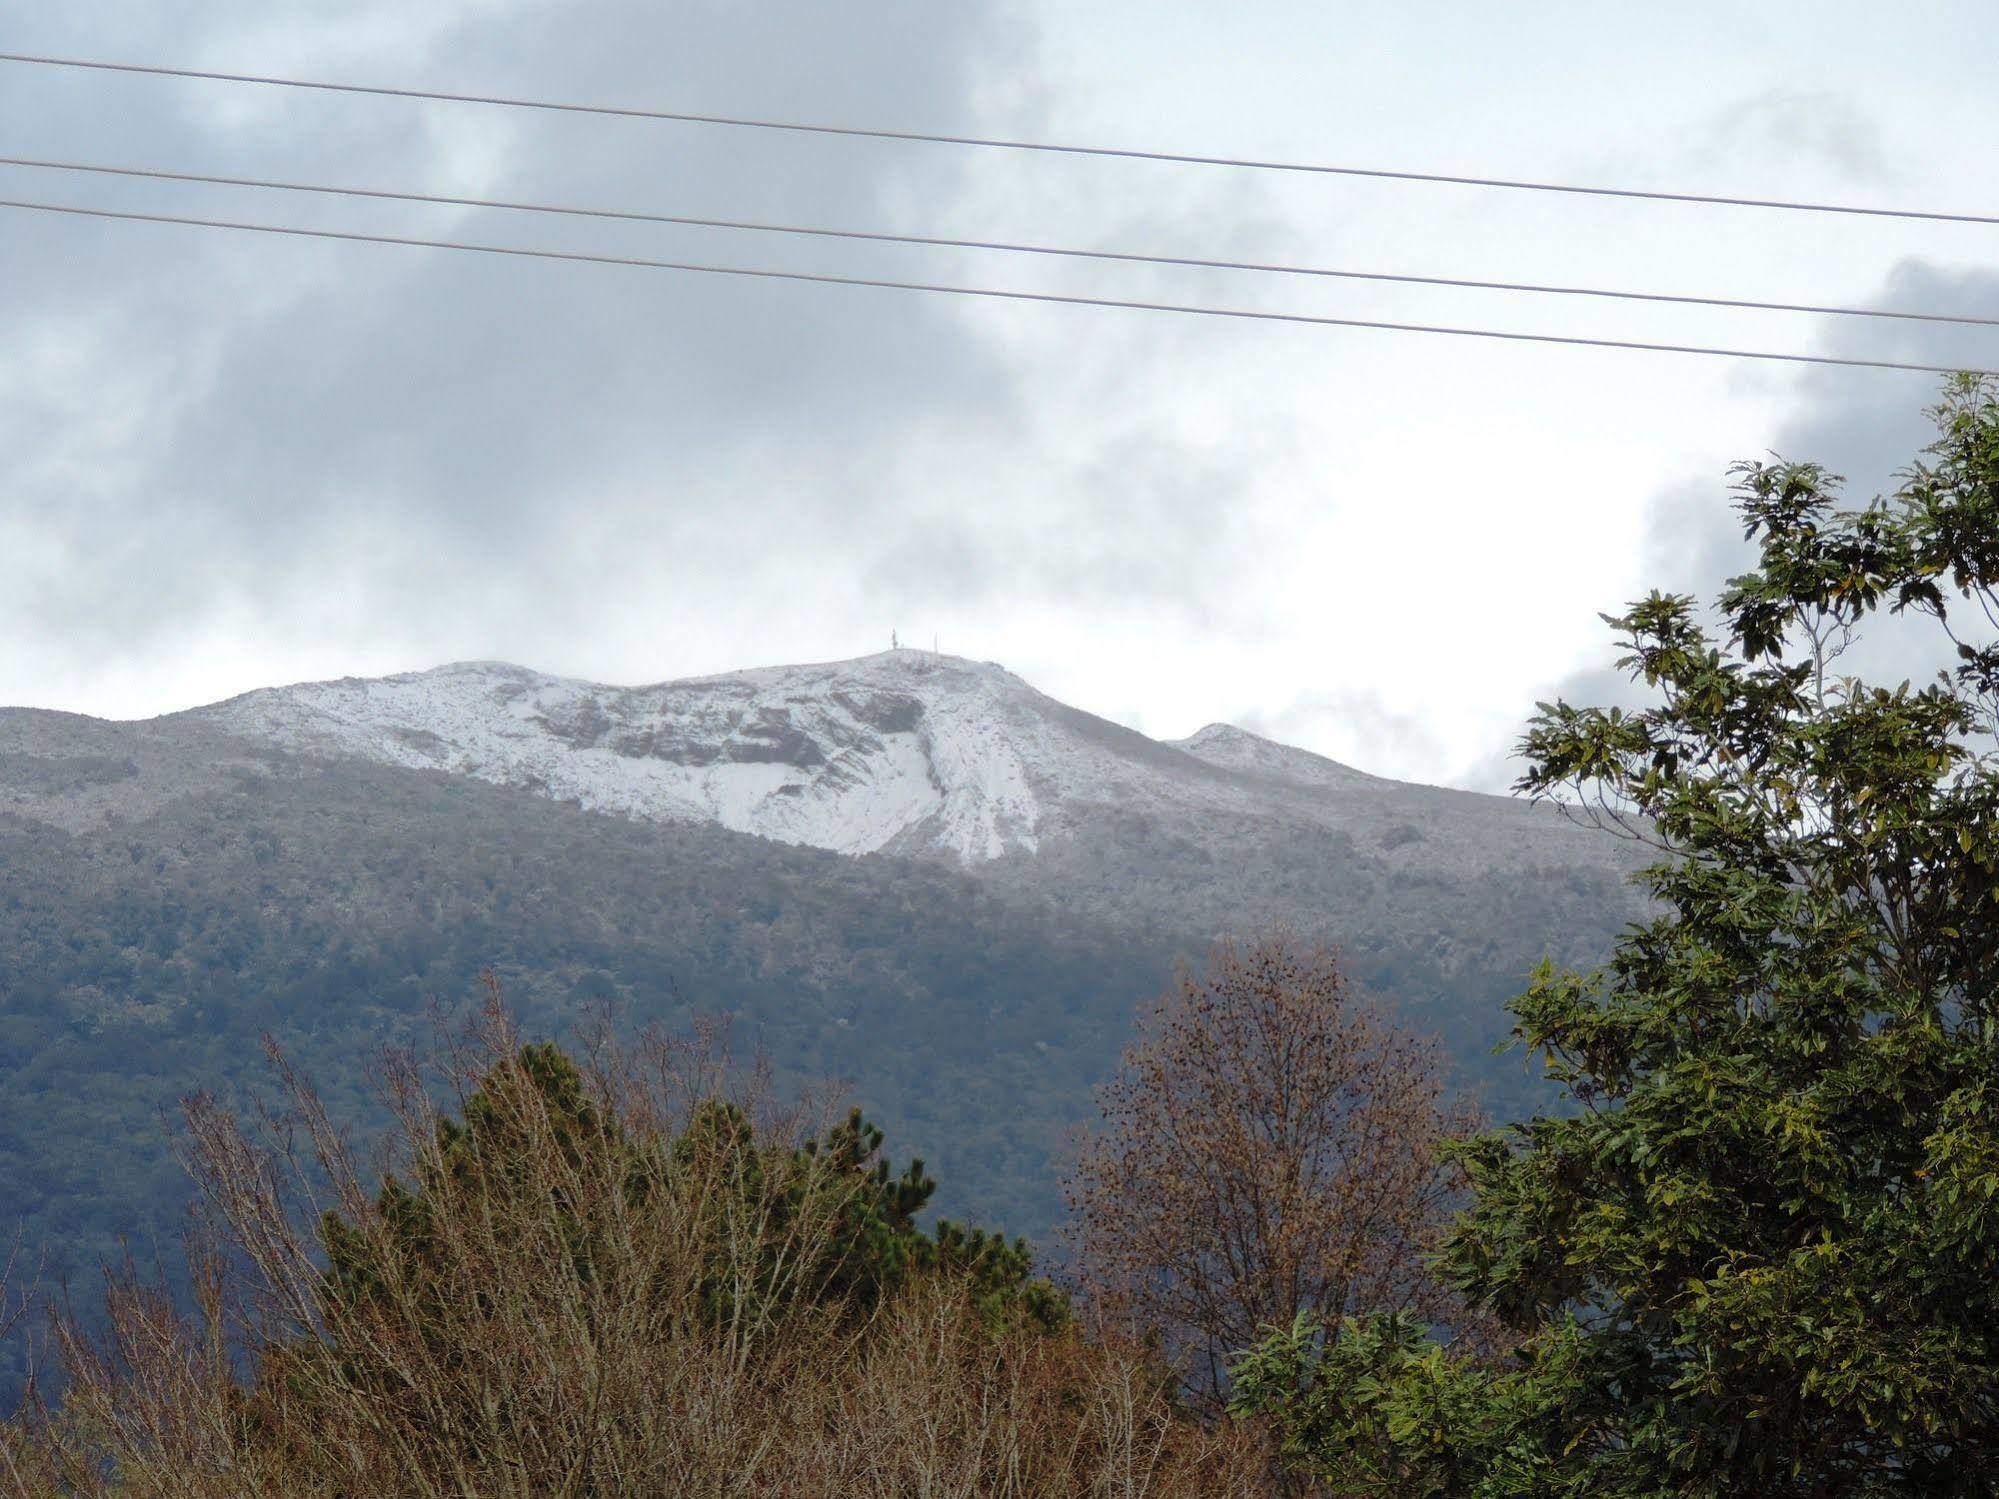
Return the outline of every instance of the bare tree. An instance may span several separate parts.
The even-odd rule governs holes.
[[[1203,970],[1187,971],[1141,1014],[1139,1035],[1099,1097],[1105,1126],[1083,1146],[1068,1182],[1070,1236],[1091,1302],[1108,1321],[1161,1336],[1198,1398],[1218,1397],[1229,1357],[1304,1310],[1334,1321],[1343,1315],[1406,1308],[1451,1321],[1458,1310],[1424,1272],[1421,1255],[1436,1241],[1457,1188],[1458,1174],[1438,1153],[1445,1142],[1477,1125],[1475,1109],[1447,1093],[1436,1042],[1402,1029],[1351,990],[1333,952],[1278,931],[1216,944]]]

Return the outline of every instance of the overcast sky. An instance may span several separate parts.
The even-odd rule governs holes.
[[[283,239],[0,211],[0,702],[140,717],[279,682],[495,658],[614,683],[862,654],[901,638],[1004,664],[1055,696],[1165,738],[1227,719],[1386,775],[1491,788],[1535,698],[1603,684],[1609,644],[1596,616],[1653,585],[1711,588],[1731,560],[1726,464],[1772,450],[1827,459],[1870,493],[1921,444],[1932,378],[1006,303]],[[610,0],[260,0],[1,5],[7,49],[685,110],[1715,193],[1999,212],[1998,11],[1986,0],[1921,8],[1818,2],[1674,7],[1232,4]],[[0,65],[0,153],[684,213],[1438,274],[1999,315],[1999,229],[1651,204],[794,136]],[[1084,264],[113,181],[0,167],[0,195],[638,255],[1562,333],[1999,365],[1999,333]]]

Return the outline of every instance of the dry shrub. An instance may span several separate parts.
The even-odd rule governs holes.
[[[1302,942],[1282,929],[1215,945],[1203,969],[1189,971],[1140,1014],[1139,1035],[1099,1097],[1106,1124],[1083,1146],[1068,1183],[1075,1254],[1097,1314],[1113,1324],[1160,1334],[1199,1399],[1218,1402],[1230,1359],[1305,1310],[1334,1325],[1345,1315],[1404,1309],[1467,1328],[1474,1320],[1428,1276],[1424,1265],[1461,1191],[1461,1173],[1439,1154],[1444,1143],[1477,1127],[1478,1113],[1445,1087],[1445,1064],[1435,1040],[1405,1030],[1349,986],[1331,949]]]
[[[34,1404],[0,1434],[0,1489],[19,1495],[269,1496],[986,1495],[1224,1496],[1251,1493],[1263,1463],[1249,1432],[1190,1420],[1144,1351],[992,1313],[958,1274],[913,1272],[868,1291],[855,1278],[858,1179],[823,1152],[799,1151],[800,1117],[712,1104],[713,1077],[665,1044],[596,1053],[581,1078],[515,1038],[496,1003],[460,1070],[459,1118],[478,1118],[477,1130],[442,1128],[412,1068],[390,1072],[404,1174],[373,1193],[310,1089],[289,1075],[290,1111],[247,1124],[209,1099],[188,1104],[188,1161],[211,1209],[212,1238],[192,1246],[195,1294],[187,1309],[128,1270],[111,1277],[102,1332],[58,1316],[53,1339],[69,1384],[58,1409]]]

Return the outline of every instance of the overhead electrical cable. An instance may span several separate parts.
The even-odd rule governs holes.
[[[1113,298],[704,263],[291,226],[0,198],[0,207],[100,219],[177,225],[336,241],[458,251],[490,255],[807,283],[913,291],[988,299],[1155,312],[1277,323],[1351,328],[1569,346],[1724,357],[1775,362],[1946,374],[1962,372],[1999,377],[1999,371],[1948,365],[1575,336],[1364,319],[1291,312]]]
[[[544,111],[807,134],[1205,166],[1662,202],[1987,225],[1999,224],[1999,215],[1627,188],[1544,181],[964,135],[636,107],[580,103],[491,94],[466,93],[0,51],[1,62],[437,102],[486,105]]]
[[[1036,243],[948,237],[437,194],[0,155],[3,166],[445,206],[941,248],[950,248],[1189,268],[1724,308],[1999,327],[1999,317],[1662,293],[1542,283],[1515,282],[1058,246]]]

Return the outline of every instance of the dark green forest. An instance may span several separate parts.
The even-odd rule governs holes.
[[[685,1027],[698,1015],[733,1014],[736,1045],[792,1080],[845,1079],[963,1183],[962,1209],[1049,1222],[1045,1162],[1054,1139],[1035,1122],[1074,1117],[1094,1072],[1116,1049],[1130,1004],[1165,972],[1162,943],[1077,923],[930,866],[855,860],[697,828],[658,830],[475,784],[343,764],[288,777],[243,776],[232,793],[183,800],[148,822],[81,839],[13,819],[0,824],[0,1022],[0,1180],[29,1243],[59,1251],[55,1269],[88,1267],[124,1234],[170,1229],[182,1190],[158,1116],[194,1087],[247,1087],[266,1072],[260,1040],[267,1033],[345,1109],[368,1110],[353,1082],[370,1055],[424,1031],[434,1009],[463,1012],[490,968],[527,1024],[560,1037],[599,1013],[621,1026]]]

